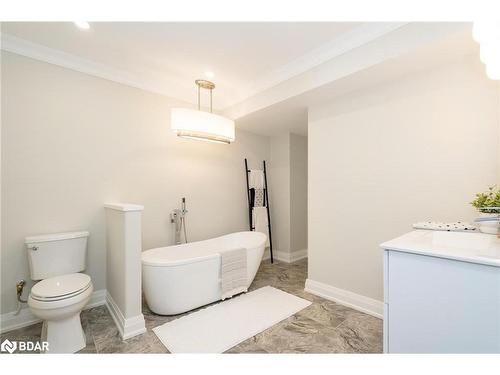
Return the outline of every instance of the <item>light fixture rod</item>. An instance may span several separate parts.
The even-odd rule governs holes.
[[[198,110],[202,109],[201,108],[200,99],[200,95],[201,88],[206,89],[210,91],[210,113],[212,113],[212,106],[213,94],[212,92],[215,87],[215,83],[206,80],[200,79],[196,80],[195,79],[195,83],[198,87]]]
[[[198,86],[198,110],[199,110],[201,109],[200,104],[200,94],[201,88],[199,84]]]

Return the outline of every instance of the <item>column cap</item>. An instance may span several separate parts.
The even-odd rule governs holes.
[[[108,203],[103,205],[105,208],[124,212],[135,211],[143,211],[144,207],[143,205],[134,204],[128,203]]]

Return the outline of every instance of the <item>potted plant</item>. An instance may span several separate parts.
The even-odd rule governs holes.
[[[499,233],[500,217],[500,189],[495,189],[495,186],[491,186],[486,192],[477,193],[475,199],[471,203],[480,213],[481,218],[493,218],[493,220],[484,221],[480,221],[480,231],[484,233],[495,234]],[[494,218],[498,218],[498,220],[494,220]]]

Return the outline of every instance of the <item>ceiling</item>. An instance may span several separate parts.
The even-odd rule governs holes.
[[[83,30],[68,22],[2,22],[2,33],[76,56],[121,72],[144,82],[154,82],[155,88],[175,97],[191,101],[195,100],[196,92],[193,80],[204,77],[204,72],[211,71],[215,73],[213,80],[217,86],[214,96],[214,108],[221,109],[242,100],[255,93],[256,87],[262,87],[262,80],[289,64],[359,26],[359,23],[326,22],[236,23],[114,22],[102,22],[90,23],[90,29]]]
[[[361,90],[367,90],[389,82],[393,82],[398,79],[403,79],[410,74],[435,68],[454,62],[462,61],[465,57],[470,57],[479,63],[479,45],[472,40],[470,27],[460,32],[453,33],[447,37],[397,57],[388,59],[382,63],[321,86],[317,88],[257,111],[237,119],[238,128],[263,135],[276,136],[285,131],[289,131],[301,135],[307,135],[308,129],[308,108],[320,103],[335,103],[335,100],[343,96],[355,94]]]
[[[307,135],[307,108],[321,100],[327,100],[401,76],[409,72],[424,69],[477,51],[477,46],[471,39],[470,24],[450,23],[385,23],[293,22],[215,23],[129,22],[92,22],[88,30],[80,29],[70,22],[3,22],[2,27],[2,49],[135,87],[194,103],[197,97],[194,81],[210,71],[215,74],[214,110],[236,120],[236,125],[241,129],[264,135],[276,135],[288,132]]]

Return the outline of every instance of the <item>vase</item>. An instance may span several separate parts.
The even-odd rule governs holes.
[[[487,213],[480,213],[480,217],[483,218],[491,217],[494,218],[498,218],[498,220],[487,221],[483,221],[479,223],[479,228],[480,232],[490,234],[497,234],[499,230],[500,220],[499,214]]]

